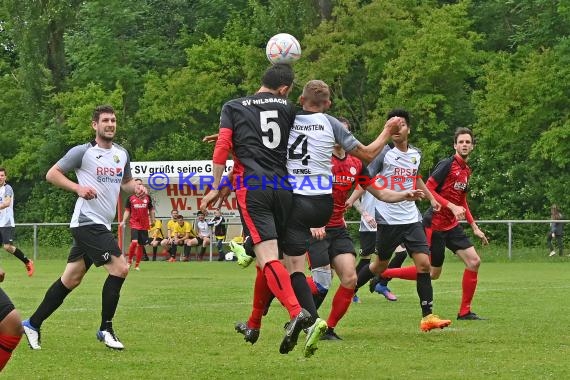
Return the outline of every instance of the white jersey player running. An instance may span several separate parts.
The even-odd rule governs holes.
[[[73,242],[63,274],[48,289],[43,300],[28,320],[23,321],[23,327],[30,347],[35,350],[40,349],[40,329],[44,321],[61,306],[65,299],[80,283],[91,266],[103,266],[108,273],[102,291],[101,323],[96,335],[97,339],[112,349],[122,350],[124,346],[115,334],[112,322],[118,305],[121,289],[128,273],[128,267],[111,229],[111,224],[115,217],[118,197],[121,190],[131,193],[135,191],[136,181],[131,176],[129,156],[125,149],[113,142],[117,128],[115,112],[111,106],[98,106],[93,112],[91,126],[95,133],[95,139],[89,143],[76,146],[67,152],[47,173],[46,179],[56,186],[77,194],[77,199],[70,225]],[[64,175],[71,170],[75,171],[77,182],[71,180]],[[143,194],[147,191],[143,186]]]
[[[422,316],[420,327],[422,331],[429,331],[435,328],[444,328],[451,324],[451,320],[443,320],[432,313],[433,299],[433,291],[430,274],[429,250],[425,233],[421,221],[421,215],[415,203],[411,201],[404,201],[392,204],[380,201],[376,201],[375,217],[377,224],[377,252],[380,259],[360,269],[357,281],[357,288],[361,287],[376,275],[380,274],[385,270],[396,247],[402,243],[410,254],[417,269],[417,291],[420,301]],[[404,118],[406,122],[398,132],[392,135],[392,144],[384,148],[381,154],[372,161],[368,168],[371,175],[376,173],[378,178],[377,185],[398,191],[407,191],[416,187],[424,191],[436,211],[441,206],[427,189],[422,179],[418,176],[421,159],[421,154],[420,150],[408,144],[408,136],[410,132],[409,122],[410,118],[408,111],[396,109],[388,113],[388,119],[396,116]],[[354,192],[349,202],[359,198],[362,193],[361,189]]]

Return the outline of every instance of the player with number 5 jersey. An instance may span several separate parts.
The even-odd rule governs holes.
[[[228,156],[231,151],[234,160],[233,177],[235,191],[245,236],[250,236],[256,257],[257,274],[254,287],[253,303],[254,315],[248,322],[245,340],[253,344],[258,340],[262,313],[273,294],[286,308],[291,319],[285,329],[285,335],[280,347],[280,353],[285,354],[291,351],[296,344],[300,331],[309,326],[310,314],[301,308],[293,291],[289,274],[279,259],[278,251],[278,239],[282,238],[291,207],[292,195],[287,178],[286,156],[288,139],[295,117],[295,107],[287,98],[293,85],[294,75],[292,68],[286,64],[275,64],[267,69],[262,78],[262,84],[256,94],[232,100],[224,104],[221,113],[219,133],[213,155],[213,174],[214,178],[212,189],[205,197],[202,203],[202,207],[214,204],[222,194],[219,189]]]

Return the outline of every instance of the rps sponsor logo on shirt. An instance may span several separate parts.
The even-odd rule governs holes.
[[[123,173],[123,167],[104,167],[98,166],[96,169],[96,174],[97,182],[106,183],[119,183],[122,181]]]

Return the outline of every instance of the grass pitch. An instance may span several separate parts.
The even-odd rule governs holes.
[[[42,351],[29,350],[25,336],[1,375],[4,379],[354,379],[466,379],[570,379],[569,294],[570,259],[562,258],[510,261],[496,259],[488,252],[492,262],[484,262],[479,275],[479,284],[472,309],[489,321],[455,321],[461,295],[462,262],[449,255],[441,278],[434,282],[435,313],[454,320],[450,328],[423,333],[419,330],[420,312],[414,282],[393,280],[389,286],[399,298],[397,302],[390,302],[364,288],[359,292],[363,303],[353,304],[335,331],[345,340],[336,342],[322,341],[314,357],[305,360],[302,355],[303,333],[297,347],[286,356],[278,353],[284,324],[289,318],[284,308],[275,301],[264,321],[259,341],[252,346],[233,330],[234,321],[245,320],[249,313],[255,269],[244,269],[231,262],[193,262],[187,263],[143,262],[140,272],[131,272],[124,286],[114,323],[116,332],[127,348],[120,352],[109,350],[94,337],[100,322],[101,287],[106,275],[104,269],[92,268],[78,289],[70,294],[62,306],[42,326]],[[2,286],[26,319],[36,308],[50,285],[61,273],[66,262],[62,259],[36,260],[36,275],[28,279],[22,263],[3,253],[2,265],[8,274]],[[320,310],[321,317],[327,318],[331,300],[338,283],[335,278],[333,289]]]

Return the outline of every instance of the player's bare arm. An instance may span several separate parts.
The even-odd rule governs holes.
[[[203,138],[202,142],[210,143],[214,143],[216,142],[218,138],[218,134],[214,134],[212,135],[208,135]]]
[[[213,180],[212,189],[207,193],[203,199],[200,207],[201,211],[206,212],[208,207],[216,203],[220,196],[219,186],[221,181],[221,179],[225,169],[225,163],[224,165],[213,163]]]
[[[414,201],[422,199],[425,197],[424,191],[420,189],[416,190],[410,190],[398,192],[393,190],[387,189],[377,189],[372,186],[367,186],[366,190],[379,200],[389,203],[395,203],[403,201]]]
[[[46,176],[46,180],[57,187],[61,188],[68,191],[76,193],[80,197],[89,200],[93,199],[97,197],[97,191],[93,187],[87,186],[83,186],[67,178],[59,166],[56,164],[48,170]]]
[[[456,205],[452,202],[448,202],[447,207],[447,208],[451,210],[455,217],[459,220],[464,220],[466,216],[466,211],[464,207]]]
[[[344,204],[348,207],[353,207],[354,203],[361,198],[365,191],[360,185],[357,185],[356,187],[350,196]]]
[[[440,211],[441,209],[441,204],[437,201],[433,195],[429,190],[420,176],[416,180],[416,187],[424,192],[431,205],[435,212],[436,211]]]
[[[478,226],[474,221],[471,225],[473,232],[481,241],[483,245],[488,245],[489,243],[488,239],[484,233]]]
[[[349,152],[352,155],[362,160],[366,163],[368,163],[374,159],[382,150],[389,141],[392,134],[397,133],[403,123],[405,123],[404,119],[399,117],[392,117],[386,122],[382,131],[378,137],[373,142],[366,146],[362,144],[358,144],[357,147]]]
[[[363,219],[368,225],[369,226],[374,229],[377,228],[377,224],[374,216],[369,214],[368,212],[361,207],[361,203],[359,199],[356,199],[352,205],[359,213]],[[351,207],[348,204],[347,207]]]
[[[120,223],[119,224],[120,227],[124,227],[125,226],[127,221],[130,216],[130,213],[126,208],[123,214],[123,217]]]
[[[0,210],[9,207],[11,203],[11,198],[10,196],[6,196],[0,205]]]
[[[121,189],[125,192],[131,194],[135,193],[136,185],[137,187],[137,181],[133,178],[129,178],[131,179],[124,180],[122,184],[121,185]],[[148,191],[146,187],[142,186],[141,189],[142,194],[147,195]]]

